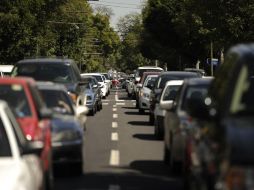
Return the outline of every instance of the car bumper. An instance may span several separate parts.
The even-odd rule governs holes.
[[[151,109],[150,108],[150,103],[149,99],[147,99],[140,97],[139,100],[139,108],[147,110]]]
[[[83,144],[81,140],[77,140],[79,141],[65,142],[66,143],[54,142],[52,143],[53,151],[53,162],[54,164],[69,163],[75,163],[82,162],[83,156],[82,158],[82,154]]]

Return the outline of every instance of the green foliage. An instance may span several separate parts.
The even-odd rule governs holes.
[[[86,68],[92,71],[100,70],[104,65],[104,61],[97,60],[104,60],[116,53],[119,46],[120,41],[118,36],[109,25],[109,18],[99,14],[93,15],[93,11],[88,3],[83,0],[30,0],[2,0],[0,3],[0,63],[11,64],[26,57],[47,56],[63,56],[75,59],[82,70],[82,72],[86,71]]]

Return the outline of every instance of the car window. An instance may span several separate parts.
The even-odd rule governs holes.
[[[167,86],[167,89],[166,87],[164,95],[162,99],[165,101],[170,100],[175,100],[176,96],[177,93],[181,85],[169,85],[171,86]]]
[[[40,91],[43,97],[48,108],[50,108],[54,111],[62,114],[73,115],[74,115],[74,110],[73,110],[71,101],[69,99],[69,95],[64,92],[60,90],[55,90],[41,89]]]
[[[95,77],[98,82],[103,82],[103,80],[101,76],[99,75],[93,75],[93,77]]]
[[[12,154],[9,141],[6,131],[1,118],[0,119],[0,157],[8,157],[12,156]]]
[[[183,98],[182,104],[181,107],[182,110],[186,110],[186,109],[188,105],[188,100],[193,99],[197,100],[201,100],[205,98],[207,94],[208,89],[208,85],[201,85],[197,86],[188,86],[185,91],[185,93],[182,98]]]
[[[36,63],[32,64],[18,64],[14,69],[12,76],[26,76],[34,78],[35,80],[42,81],[50,81],[60,83],[68,83],[73,81],[73,72],[70,66],[61,64],[51,64]]]
[[[157,78],[158,77],[147,77],[146,81],[144,82],[144,86],[147,87],[149,85],[154,84]]]
[[[16,84],[1,84],[0,87],[0,99],[7,101],[7,102],[17,117],[26,117],[31,116],[31,111],[25,91],[22,85]]]

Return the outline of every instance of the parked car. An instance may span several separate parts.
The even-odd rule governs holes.
[[[163,70],[162,68],[153,66],[145,66],[141,67],[138,67],[135,72],[134,77],[135,75],[134,88],[136,103],[136,108],[138,108],[138,98],[139,90],[142,85],[138,84],[144,81],[144,76],[143,78],[144,73],[149,72],[162,72]]]
[[[102,97],[105,98],[106,98],[108,91],[108,86],[105,82],[103,78],[102,74],[98,73],[83,73],[82,72],[81,77],[87,76],[91,76],[95,77],[98,82],[101,86],[100,89],[101,87]]]
[[[86,106],[80,105],[83,107],[83,111],[77,114],[76,105],[74,108],[72,101],[68,95],[67,90],[63,85],[58,84],[41,82],[37,82],[37,85],[46,103],[48,108],[52,109],[53,113],[52,120],[52,136],[53,158],[53,164],[71,164],[72,168],[75,168],[78,174],[82,173],[83,163],[83,150],[84,138],[83,132],[85,128],[85,124],[86,118],[85,114],[88,111]],[[79,118],[82,117],[82,120]]]
[[[28,141],[25,137],[14,115],[7,104],[7,103],[1,100],[0,103],[0,182],[0,189],[7,190],[15,190],[19,189],[30,190],[40,190],[44,189],[43,178],[43,170],[39,156],[43,148],[43,143],[38,141]]]
[[[5,100],[9,105],[15,114],[16,118],[22,129],[25,135],[27,140],[32,141],[39,141],[43,142],[43,149],[40,155],[40,158],[42,162],[43,170],[44,174],[44,178],[46,182],[47,189],[52,189],[53,183],[52,153],[51,140],[51,125],[50,120],[52,113],[46,106],[36,85],[36,82],[32,78],[18,77],[13,78],[11,77],[0,78],[0,99]]]
[[[111,81],[106,78],[105,75],[101,74],[104,82],[107,87],[107,95],[111,94],[110,93],[111,83]]]
[[[190,186],[194,188],[197,186],[206,189],[220,189],[225,190],[242,189],[249,190],[254,188],[254,151],[253,147],[254,141],[254,122],[253,118],[254,102],[253,96],[254,92],[254,82],[253,78],[254,64],[254,44],[241,44],[230,48],[225,57],[224,63],[220,65],[216,73],[215,78],[211,84],[206,97],[203,101],[197,100],[190,101],[189,114],[199,123],[202,132],[200,135],[199,144],[194,147],[202,146],[201,152],[194,151],[193,155],[197,160],[191,160],[191,169],[189,175]],[[195,172],[199,179],[196,184],[191,183]]]
[[[160,106],[165,109],[166,112],[164,122],[164,127],[165,131],[164,136],[164,162],[170,165],[173,174],[177,172],[183,174],[187,172],[189,168],[188,160],[190,155],[189,155],[187,143],[191,137],[191,134],[195,129],[192,119],[187,112],[188,104],[189,100],[194,99],[204,99],[207,93],[208,88],[212,80],[213,79],[195,78],[190,79],[186,79],[183,83],[176,98],[170,101],[166,101],[163,99],[160,100]]]
[[[144,83],[149,75],[155,75],[157,76],[161,73],[159,72],[154,72],[150,71],[152,72],[144,72],[139,82],[139,83],[136,84],[135,99],[136,97],[136,108],[140,109],[139,108],[140,103],[139,105],[140,92],[140,89],[143,87]]]
[[[110,88],[112,88],[112,83],[109,77],[108,73],[102,73],[101,72],[102,76],[103,74],[106,79],[107,84],[108,83]],[[110,94],[110,91],[109,92]]]
[[[139,113],[143,113],[145,109],[146,110],[149,110],[150,108],[150,97],[151,89],[154,84],[156,79],[159,76],[157,75],[147,75],[146,79],[143,84],[139,91],[139,96],[138,100]]]
[[[134,76],[132,77],[128,77],[126,80],[127,85],[126,83],[126,90],[129,98],[130,97],[134,97]]]
[[[152,124],[154,124],[155,120],[154,119],[154,111],[157,105],[158,106],[159,106],[159,102],[162,91],[164,88],[167,81],[174,80],[182,80],[186,78],[196,78],[201,77],[199,74],[191,72],[179,71],[169,71],[165,72],[162,72],[158,77],[155,82],[155,84],[153,88],[152,89],[150,99],[150,109],[149,122]],[[163,131],[162,132],[158,132],[163,136]]]
[[[158,103],[155,105],[154,116],[155,120],[154,125],[154,134],[157,139],[161,139],[160,140],[164,138],[165,124],[164,119],[165,121],[166,114],[166,110],[164,109],[163,108],[160,103]],[[157,102],[170,102],[172,103],[175,99],[177,93],[183,82],[183,80],[171,80],[167,82],[164,88],[161,97],[160,95],[160,100]]]
[[[72,59],[58,58],[39,58],[35,59],[25,59],[20,61],[16,63],[12,71],[11,76],[15,77],[18,76],[24,76],[31,77],[38,81],[49,81],[57,83],[64,84],[68,90],[68,91],[74,102],[78,99],[84,104],[85,97],[81,95],[83,95],[81,91],[80,85],[82,85],[81,80],[80,73],[76,63]]]
[[[88,82],[87,82],[82,86],[82,90],[84,94],[86,97],[86,106],[88,107],[90,115],[94,115],[98,110],[99,112],[102,106],[101,98],[99,93],[96,93],[99,91],[94,90],[95,87],[93,88],[92,84]]]

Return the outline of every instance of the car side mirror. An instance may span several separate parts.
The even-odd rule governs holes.
[[[25,145],[22,150],[22,155],[32,154],[36,154],[36,155],[40,156],[42,151],[44,147],[44,143],[41,141],[28,141]]]
[[[138,83],[137,86],[137,88],[140,88],[138,89],[142,88],[142,84],[140,83]]]
[[[165,101],[160,101],[160,107],[165,110],[171,110],[173,108],[174,102],[173,100],[169,100]]]

